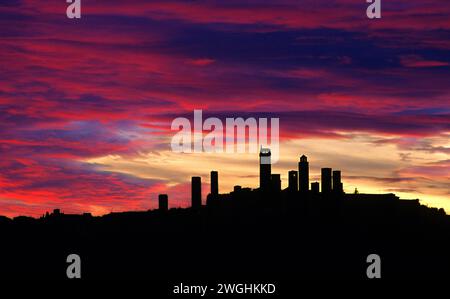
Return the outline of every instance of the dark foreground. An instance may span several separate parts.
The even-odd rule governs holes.
[[[82,279],[137,279],[173,282],[203,281],[266,282],[312,279],[348,279],[367,280],[366,270],[368,266],[366,259],[369,254],[378,254],[381,258],[382,279],[450,279],[450,217],[445,215],[442,210],[430,209],[419,205],[418,201],[402,201],[390,195],[382,196],[349,195],[331,196],[303,196],[297,193],[262,194],[243,190],[227,198],[209,199],[208,205],[198,209],[172,209],[168,211],[118,213],[102,216],[52,214],[41,219],[20,217],[13,220],[0,218],[1,245],[0,250],[0,277],[4,279],[66,279],[67,255],[75,253],[81,257]]]

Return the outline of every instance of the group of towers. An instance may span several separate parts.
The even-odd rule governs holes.
[[[316,194],[320,194],[320,185],[322,186],[321,193],[325,195],[333,193],[338,194],[343,193],[343,185],[341,181],[341,171],[328,168],[321,168],[321,183],[312,181],[310,189],[309,176],[309,163],[306,156],[302,155],[298,164],[298,170],[292,170],[288,172],[288,190],[305,194],[309,193]],[[271,151],[267,148],[261,148],[259,156],[260,160],[260,166],[259,189],[263,191],[281,191],[281,174],[272,174],[271,167]],[[202,205],[202,190],[201,177],[195,176],[191,178],[191,204],[193,209],[199,209]],[[211,171],[210,176],[210,195],[214,198],[219,196],[218,171]],[[168,211],[168,194],[159,194],[159,210]]]
[[[292,170],[288,172],[288,189],[292,191],[299,191],[305,193],[310,192],[315,193],[319,193],[320,183],[316,182],[311,183],[311,190],[309,186],[309,163],[306,156],[302,155],[298,164],[298,170]],[[271,165],[270,161],[271,153],[269,149],[262,148],[260,152],[260,189],[267,190],[279,190],[280,178],[280,174],[271,174]],[[321,177],[322,193],[326,194],[334,192],[339,193],[343,193],[343,185],[341,181],[341,170],[333,170],[330,168],[321,168]]]

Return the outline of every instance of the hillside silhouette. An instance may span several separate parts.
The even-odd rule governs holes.
[[[211,171],[210,191],[204,196],[200,177],[192,177],[191,208],[169,208],[170,198],[164,194],[159,195],[159,209],[149,211],[113,213],[97,217],[88,214],[76,215],[65,214],[57,209],[38,219],[23,216],[12,219],[1,217],[0,278],[66,279],[66,257],[74,252],[82,258],[82,279],[152,279],[176,281],[181,280],[258,280],[269,281],[312,279],[366,279],[367,257],[370,253],[381,256],[382,279],[450,279],[450,218],[443,210],[422,206],[418,200],[402,200],[393,194],[345,194],[340,171],[322,168],[320,182],[309,182],[309,163],[306,156],[299,157],[298,169],[289,172],[289,186],[282,191],[280,175],[271,173],[270,150],[262,149],[260,153],[260,186],[256,190],[235,185],[233,192],[225,194],[219,193],[219,172]]]

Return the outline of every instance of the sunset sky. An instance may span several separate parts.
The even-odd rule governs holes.
[[[209,170],[219,170],[220,192],[228,192],[235,185],[258,187],[258,156],[253,154],[181,154],[171,152],[170,142],[174,133],[170,127],[173,119],[182,116],[192,118],[194,109],[202,109],[207,117],[276,117],[280,119],[280,161],[271,168],[281,175],[286,187],[287,170],[296,169],[301,154],[309,156],[311,181],[318,180],[321,166],[342,170],[345,192],[395,193],[403,198],[419,198],[423,204],[450,210],[450,2],[439,0],[382,0],[382,19],[370,20],[366,17],[367,0],[224,0],[208,1],[82,0],[82,18],[78,20],[66,18],[66,0],[1,0],[0,6],[0,215],[12,216],[23,215],[38,216],[57,207],[68,213],[91,212],[98,216],[112,211],[143,210],[157,207],[157,193],[168,193],[171,207],[190,205],[190,176],[203,176],[203,196],[208,193]]]

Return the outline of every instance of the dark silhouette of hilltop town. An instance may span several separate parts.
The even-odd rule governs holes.
[[[321,182],[310,182],[308,158],[301,155],[297,170],[288,171],[288,188],[282,190],[280,174],[272,174],[270,150],[262,148],[260,152],[260,185],[256,190],[236,185],[231,193],[223,194],[219,193],[219,175],[216,170],[210,173],[210,191],[203,206],[201,177],[192,177],[191,208],[169,208],[169,197],[165,194],[159,195],[159,209],[149,211],[113,213],[98,217],[89,214],[77,215],[64,214],[58,209],[38,219],[26,217],[0,218],[1,247],[0,252],[0,278],[66,279],[66,256],[74,253],[82,257],[82,279],[149,279],[163,281],[210,280],[266,282],[311,279],[366,279],[367,255],[374,254],[380,255],[382,279],[450,279],[450,220],[443,210],[422,206],[418,200],[402,200],[393,194],[345,194],[340,171],[327,168],[321,169]]]

